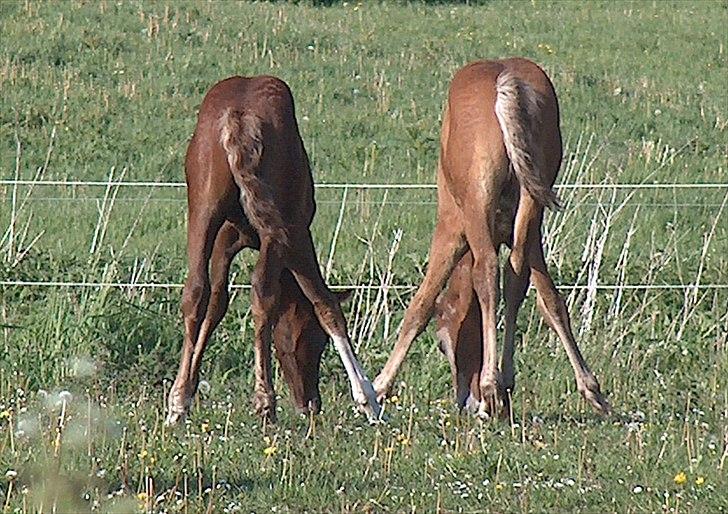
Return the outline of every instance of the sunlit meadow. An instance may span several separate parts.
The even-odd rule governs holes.
[[[101,2],[0,2],[0,358],[0,507],[5,512],[640,512],[728,512],[728,285],[727,2],[668,2],[361,2],[241,3],[225,2]],[[346,308],[351,333],[366,370],[373,376],[384,364],[413,289],[423,276],[435,212],[434,189],[360,189],[355,184],[433,184],[442,104],[453,72],[471,59],[523,55],[544,65],[560,95],[565,156],[559,180],[563,209],[547,215],[545,240],[552,272],[568,301],[580,346],[615,408],[612,417],[600,418],[579,398],[565,353],[540,318],[531,293],[520,313],[513,423],[481,421],[458,413],[453,404],[448,365],[437,349],[432,328],[417,341],[386,406],[387,423],[371,426],[353,407],[343,369],[334,351],[327,351],[322,368],[323,414],[312,418],[295,416],[283,381],[277,376],[279,422],[266,426],[250,412],[252,336],[247,289],[235,288],[231,309],[206,352],[201,391],[186,425],[173,432],[163,426],[165,395],[175,374],[182,333],[179,284],[185,279],[185,192],[181,186],[183,154],[204,92],[217,80],[235,74],[274,74],[289,82],[317,183],[337,186],[318,189],[314,235],[322,268],[332,286],[359,286]],[[247,285],[254,256],[246,253],[233,268],[235,286]],[[95,181],[99,185],[30,185],[16,181]],[[166,182],[169,186],[127,186],[126,182]],[[660,188],[621,185],[679,184]]]

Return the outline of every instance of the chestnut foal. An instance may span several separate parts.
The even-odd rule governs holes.
[[[168,399],[168,424],[176,424],[187,414],[198,385],[201,358],[212,332],[225,314],[228,304],[228,276],[232,258],[244,247],[259,249],[259,257],[252,275],[252,310],[254,321],[255,384],[252,402],[257,414],[273,419],[275,415],[275,398],[271,370],[271,346],[282,294],[287,294],[295,282],[311,305],[322,328],[332,339],[346,369],[354,399],[371,418],[378,418],[380,411],[373,389],[354,353],[339,302],[325,284],[319,268],[309,227],[315,211],[313,183],[307,155],[299,133],[291,91],[282,80],[269,76],[251,77],[231,77],[213,86],[201,104],[195,131],[187,151],[185,165],[188,199],[188,272],[182,303],[185,331],[180,367]]]
[[[460,69],[453,78],[443,116],[440,158],[438,168],[438,216],[430,250],[426,275],[407,310],[393,353],[373,384],[379,397],[387,393],[413,341],[423,330],[432,316],[436,301],[456,266],[468,252],[473,262],[458,280],[460,285],[454,295],[464,296],[456,309],[457,316],[469,323],[478,322],[467,316],[480,314],[482,331],[477,334],[482,365],[467,381],[477,380],[478,411],[485,416],[508,410],[508,397],[514,386],[513,356],[517,313],[531,280],[536,288],[538,305],[548,325],[555,330],[562,342],[575,373],[578,390],[599,412],[608,413],[609,406],[578,348],[571,329],[567,309],[548,272],[543,253],[541,228],[544,208],[557,206],[556,196],[552,190],[562,157],[558,104],[552,83],[540,67],[524,58],[473,62]],[[503,243],[511,249],[505,268],[505,331],[503,355],[499,369],[496,352],[496,310],[499,299],[498,251]],[[479,313],[474,313],[469,300],[474,290]],[[454,364],[457,369],[457,352],[451,352]],[[458,400],[464,404],[468,396]]]

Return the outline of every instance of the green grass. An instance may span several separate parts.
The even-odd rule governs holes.
[[[520,314],[514,426],[459,416],[452,405],[448,366],[436,349],[431,329],[417,341],[398,381],[387,424],[371,427],[353,410],[344,373],[334,351],[326,352],[322,370],[323,414],[312,420],[295,417],[280,377],[279,424],[265,427],[250,412],[252,349],[247,293],[239,290],[206,355],[203,372],[212,389],[200,397],[185,428],[174,434],[161,427],[166,389],[175,373],[182,331],[178,289],[0,287],[0,502],[11,512],[131,511],[176,512],[324,511],[511,512],[728,512],[728,374],[726,289],[597,291],[565,290],[581,347],[617,411],[613,418],[599,419],[578,396],[570,367],[557,339],[544,327],[530,294]],[[522,55],[541,63],[552,77],[560,99],[566,148],[560,183],[728,183],[727,4],[723,2],[485,2],[481,5],[332,2],[332,6],[216,3],[0,3],[0,178],[106,181],[110,175],[132,181],[181,181],[183,153],[203,94],[216,81],[232,74],[275,74],[290,83],[317,182],[378,183],[433,183],[437,156],[440,112],[450,77],[464,63],[479,58]],[[82,186],[0,187],[0,280],[181,283],[185,278],[185,198],[183,188],[110,188]],[[567,189],[560,192],[566,208],[547,217],[548,260],[558,284],[586,284],[597,260],[599,284],[722,284],[728,283],[728,213],[721,209],[727,189],[670,189],[654,190]],[[433,190],[369,191],[347,191],[330,283],[415,285],[422,279],[435,213]],[[357,293],[346,311],[364,365],[372,376],[385,362],[411,291],[392,289],[383,304],[376,290]],[[322,266],[326,264],[344,193],[339,189],[318,189],[314,234]],[[244,255],[235,266],[235,284],[247,284],[254,255]],[[74,393],[63,410],[62,389]]]

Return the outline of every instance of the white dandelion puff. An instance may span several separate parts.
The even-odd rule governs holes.
[[[58,396],[59,402],[68,404],[72,402],[73,400],[73,395],[70,391],[66,390],[63,390],[58,393]]]

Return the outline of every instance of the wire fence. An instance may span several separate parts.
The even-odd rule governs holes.
[[[125,181],[38,180],[0,179],[0,186],[81,187],[171,188],[186,188],[185,182]],[[104,288],[143,289],[179,289],[185,285],[180,283],[97,282],[2,280],[0,285],[10,287]],[[558,190],[596,189],[617,190],[629,190],[728,189],[728,183],[582,183],[558,184],[553,187]],[[595,290],[604,291],[629,290],[728,290],[728,284],[572,284],[558,286],[562,290]],[[318,183],[313,186],[318,189],[401,190],[436,190],[436,184],[371,183]],[[392,285],[348,284],[330,286],[334,289],[367,290],[381,290],[414,291],[418,285]],[[681,204],[675,203],[645,203],[640,205],[655,207],[703,207],[718,206],[722,204],[690,202]],[[250,284],[233,284],[229,289],[250,289]],[[45,200],[60,200],[65,198],[59,197],[40,197]],[[423,201],[414,203],[430,205],[437,202]],[[175,202],[185,199],[160,199]],[[316,203],[339,203],[320,201]],[[97,198],[83,198],[93,200]]]
[[[76,181],[54,180],[23,180],[1,179],[0,186],[13,187],[23,186],[60,187],[98,187],[152,188],[185,189],[187,184],[183,182],[119,181]],[[601,183],[558,184],[553,187],[558,190],[670,190],[711,189],[715,190],[728,189],[728,183],[615,183],[609,184]],[[314,185],[315,189],[330,190],[405,190],[436,191],[436,184],[367,183],[319,183]],[[631,207],[665,208],[720,207],[720,202],[663,202],[629,202]],[[33,202],[91,202],[104,200],[103,196],[85,196],[33,196]],[[156,203],[177,204],[187,202],[186,198],[115,197],[117,203],[152,201]],[[407,200],[388,198],[386,204],[432,206],[438,203],[434,200]],[[578,204],[583,207],[607,206],[610,202],[588,201]],[[317,199],[317,205],[340,205],[340,200]],[[357,199],[357,204],[374,204],[381,205],[382,201]],[[0,200],[12,200],[12,194],[0,195]]]
[[[719,207],[723,204],[717,202],[630,202],[629,207],[671,208],[712,207]],[[104,200],[104,196],[65,197],[54,196],[34,196],[33,202],[96,202]],[[186,204],[186,198],[155,198],[151,200],[145,197],[116,197],[114,202],[119,204],[151,201],[161,204]],[[434,206],[438,204],[435,200],[405,200],[388,198],[384,204],[389,205],[401,205]],[[596,207],[610,205],[614,202],[587,201],[578,203],[580,207]],[[379,200],[356,199],[356,205],[373,205],[382,206],[383,202]],[[341,200],[326,200],[316,199],[316,205],[341,205]],[[8,200],[12,197],[7,195],[0,195],[0,200]]]
[[[145,283],[123,282],[42,281],[3,280],[0,284],[4,286],[35,287],[82,288],[161,289],[181,289],[185,285],[181,283]],[[722,290],[728,289],[728,284],[600,284],[594,285],[578,284],[558,285],[558,289],[569,290],[597,290],[604,291],[627,290]],[[343,284],[341,285],[331,285],[330,288],[336,290],[392,290],[408,292],[416,290],[419,286],[414,284],[410,285],[364,284]],[[234,290],[251,288],[251,284],[231,284],[228,289]]]
[[[42,186],[89,187],[106,187],[183,188],[187,187],[185,182],[118,181],[111,180],[103,181],[30,180],[14,179],[0,179],[0,185],[9,186]],[[558,190],[581,189],[624,189],[628,190],[643,189],[728,189],[728,183],[574,183],[570,184],[557,184],[553,187]],[[418,190],[436,189],[437,185],[432,183],[422,184],[386,183],[317,183],[313,186],[318,189],[359,189],[399,190],[411,189]]]

